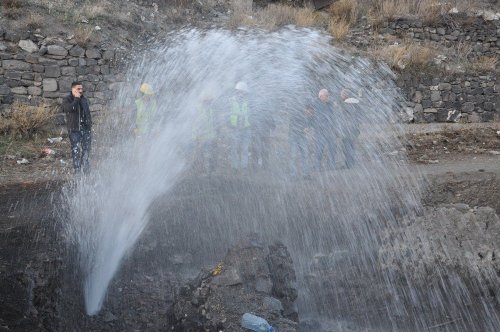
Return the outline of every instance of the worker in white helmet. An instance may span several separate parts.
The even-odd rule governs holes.
[[[235,93],[230,102],[230,111],[228,124],[230,132],[231,142],[230,156],[232,171],[236,171],[248,168],[248,157],[250,141],[250,125],[249,114],[250,110],[249,106],[248,95],[249,90],[247,84],[241,80],[235,86]]]

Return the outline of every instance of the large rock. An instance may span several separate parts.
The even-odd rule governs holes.
[[[47,48],[47,53],[51,55],[60,56],[65,56],[69,53],[68,52],[64,47],[57,45],[49,45]]]
[[[21,86],[19,87],[15,87],[11,89],[12,93],[16,94],[20,94],[22,95],[27,94],[27,89],[25,87]]]
[[[28,87],[28,93],[29,95],[38,96],[42,94],[42,89],[40,87],[34,86],[30,86],[32,87]]]
[[[469,113],[473,111],[475,107],[473,102],[467,102],[462,105],[462,112]]]
[[[76,44],[69,52],[69,54],[72,56],[79,57],[84,56],[85,52],[85,50],[79,46],[77,45]]]
[[[47,78],[43,80],[43,88],[44,92],[52,92],[57,91],[57,86],[58,88],[57,81],[53,78]]]
[[[31,64],[27,63],[23,61],[17,60],[3,60],[2,63],[4,69],[7,70],[14,70],[27,71],[31,69]]]
[[[251,312],[264,318],[279,331],[298,331],[298,315],[294,303],[298,293],[295,287],[296,279],[292,261],[286,248],[282,243],[277,243],[266,248],[254,240],[248,240],[242,242],[228,252],[224,260],[211,271],[200,274],[196,280],[180,289],[178,295],[169,310],[169,321],[174,331],[244,331],[241,327],[241,318],[244,313]]]
[[[101,54],[99,50],[95,49],[87,49],[87,52],[86,50],[85,54],[87,58],[95,59],[99,59],[101,58]]]
[[[19,47],[24,50],[30,53],[38,52],[39,50],[38,46],[32,41],[30,40],[20,40],[18,44]]]
[[[6,95],[10,94],[11,90],[7,85],[0,85],[0,95]]]
[[[61,72],[60,67],[58,66],[48,66],[46,67],[45,68],[45,77],[52,78],[56,78],[60,76]]]

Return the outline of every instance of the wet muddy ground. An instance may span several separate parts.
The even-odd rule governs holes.
[[[31,171],[26,177],[15,174],[11,177],[5,176],[4,167],[0,195],[0,331],[139,331],[162,330],[167,327],[167,306],[172,303],[175,290],[190,276],[196,275],[197,271],[190,270],[189,265],[194,258],[182,252],[166,255],[173,247],[172,243],[155,243],[140,241],[137,248],[125,260],[120,272],[110,285],[104,308],[97,316],[89,317],[84,312],[77,262],[72,248],[66,245],[60,222],[64,217],[59,206],[59,192],[63,182],[39,180]],[[500,156],[489,151],[498,151],[498,142],[494,140],[485,147],[485,137],[470,135],[468,139],[456,138],[456,134],[420,135],[414,137],[408,147],[413,167],[425,175],[423,199],[424,204],[431,207],[446,203],[464,203],[472,207],[490,206],[500,214]],[[454,143],[462,148],[449,148],[450,141]],[[432,330],[440,331],[440,325]],[[488,130],[487,135],[495,135]],[[474,145],[471,140],[479,144]]]

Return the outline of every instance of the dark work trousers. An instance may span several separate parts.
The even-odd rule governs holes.
[[[84,173],[88,173],[90,169],[89,161],[89,157],[91,146],[91,129],[85,129],[80,131],[71,131],[69,136],[71,144],[72,156],[73,162],[73,166],[75,171],[79,171],[83,168]]]
[[[269,133],[256,132],[253,136],[252,149],[251,147],[252,158],[251,160],[253,169],[268,169],[269,165],[270,144],[271,138]]]
[[[321,172],[322,168],[321,166],[325,148],[326,148],[326,155],[327,169],[335,169],[335,163],[336,145],[335,138],[331,137],[325,137],[319,136],[321,137],[317,137],[316,144],[316,170]]]
[[[306,176],[310,175],[309,150],[309,143],[305,134],[303,135],[294,135],[289,137],[290,153],[290,172],[293,177],[295,177],[298,175],[297,166],[297,158],[301,168],[302,174]]]
[[[345,137],[343,138],[342,139],[342,149],[345,159],[345,163],[347,168],[351,168],[354,166],[355,162],[356,151],[355,150],[355,139],[351,137]]]
[[[196,147],[195,156],[197,165],[197,170],[203,173],[211,174],[215,171],[217,164],[217,142],[215,138],[213,139],[209,139],[201,140],[196,142]]]

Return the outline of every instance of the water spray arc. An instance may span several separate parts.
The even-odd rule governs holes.
[[[409,168],[400,138],[403,133],[399,116],[399,94],[392,81],[392,74],[388,68],[365,59],[348,55],[332,47],[328,37],[319,32],[306,29],[287,28],[273,33],[217,30],[206,31],[190,30],[176,32],[151,50],[148,58],[133,65],[128,72],[129,83],[123,85],[102,125],[98,141],[100,155],[90,176],[77,181],[65,190],[69,217],[67,228],[68,240],[78,248],[84,283],[84,291],[87,314],[94,315],[102,308],[108,286],[147,226],[159,226],[166,231],[159,240],[171,241],[179,252],[188,252],[198,259],[192,265],[201,268],[205,262],[215,261],[244,234],[259,233],[266,240],[281,239],[290,250],[299,276],[299,311],[305,315],[317,315],[330,320],[366,318],[366,327],[417,330],[426,327],[425,311],[439,303],[458,300],[445,292],[433,289],[433,298],[427,296],[408,281],[405,287],[395,286],[398,278],[412,278],[391,271],[380,252],[392,230],[397,229],[420,211],[420,191],[415,171]],[[237,93],[238,81],[247,86],[251,143],[263,132],[258,125],[272,120],[275,125],[266,144],[270,151],[268,167],[263,169],[259,159],[253,167],[235,172],[231,167],[231,102]],[[307,158],[312,170],[309,179],[298,178],[291,170],[289,132],[292,119],[309,107],[318,112],[318,92],[325,88],[329,90],[332,104],[337,108],[332,123],[317,127],[309,139]],[[205,125],[199,111],[207,98],[215,115],[217,145],[216,168],[212,177],[196,170],[195,130]],[[158,107],[157,114],[147,135],[132,135],[135,124],[134,103],[140,84],[146,82],[153,88]],[[345,167],[348,161],[342,139],[355,131],[354,164]],[[458,306],[462,313],[462,327],[475,327],[467,308]],[[317,137],[339,138],[324,145],[318,144]],[[332,169],[328,169],[327,154],[336,154]],[[330,283],[325,285],[319,274],[331,273]],[[493,321],[499,319],[487,308],[483,313]],[[317,158],[318,145],[325,149],[324,157]],[[366,290],[366,282],[371,280],[379,286]],[[457,281],[453,284],[465,294],[467,288]],[[190,188],[184,197],[179,187],[183,186]],[[385,309],[383,316],[373,308]],[[344,89],[350,98],[341,97]],[[250,160],[255,152],[250,148]]]

